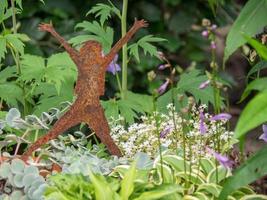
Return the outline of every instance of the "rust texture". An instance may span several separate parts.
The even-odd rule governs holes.
[[[134,24],[124,37],[120,39],[105,57],[102,53],[102,48],[99,42],[93,41],[89,41],[85,42],[79,52],[73,48],[56,32],[51,24],[40,24],[39,30],[48,32],[52,34],[66,50],[78,68],[78,76],[75,88],[75,93],[77,97],[75,101],[68,111],[58,120],[47,134],[41,137],[29,147],[27,151],[22,155],[21,160],[27,161],[28,157],[36,150],[68,129],[82,122],[86,123],[96,134],[102,143],[106,145],[109,152],[114,155],[121,156],[121,152],[110,136],[110,131],[109,126],[104,114],[104,111],[100,103],[100,96],[104,95],[105,85],[105,75],[107,67],[111,63],[115,56],[125,43],[127,43],[140,28],[149,26],[145,20],[136,20]]]

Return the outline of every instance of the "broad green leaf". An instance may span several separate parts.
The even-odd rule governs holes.
[[[26,36],[25,35],[23,36],[20,34],[9,34],[5,35],[6,40],[9,47],[18,52],[22,55],[24,54],[24,48],[25,44],[23,42],[22,37],[24,40]]]
[[[197,189],[197,191],[206,193],[207,194],[211,194],[215,197],[218,197],[220,193],[221,189],[221,186],[218,185],[214,183],[204,183],[200,185],[199,185]]]
[[[126,95],[127,97],[127,101],[133,102],[133,104],[136,104],[140,106],[144,112],[151,113],[153,109],[153,97],[148,95],[143,94],[139,94],[131,92],[132,91],[127,91]]]
[[[132,199],[135,200],[156,200],[164,197],[165,196],[169,195],[176,192],[182,192],[183,189],[178,185],[172,184],[166,184],[159,186],[154,189],[150,190],[151,191],[143,192],[139,197]]]
[[[262,92],[252,99],[247,105],[242,112],[236,127],[234,135],[235,138],[242,138],[249,131],[267,121],[267,92]]]
[[[213,169],[215,168],[215,164],[209,159],[205,158],[201,158],[200,163],[201,169],[207,174]]]
[[[252,90],[261,91],[266,90],[267,88],[267,77],[263,78],[260,78],[253,81],[248,84],[243,93],[241,97],[240,103],[241,102],[248,97],[248,96],[251,92]]]
[[[220,194],[219,199],[219,200],[223,200],[227,198],[227,196],[239,188],[253,182],[253,181],[257,180],[267,174],[267,161],[266,157],[267,153],[267,146],[259,151],[245,162],[245,163],[235,170],[233,176],[229,177],[225,182],[223,185],[223,188]]]
[[[267,61],[261,61],[259,62],[251,68],[247,75],[247,81],[248,79],[251,75],[252,75],[257,72],[259,72],[263,69],[267,68]]]
[[[247,2],[247,3],[244,7],[236,20],[233,25],[227,37],[226,42],[226,46],[224,52],[224,63],[225,63],[231,54],[246,42],[246,40],[242,37],[242,33],[244,33],[249,36],[253,36],[263,30],[263,27],[267,25],[267,21],[265,20],[267,17],[267,0],[251,0]]]
[[[92,183],[94,187],[95,191],[95,196],[96,200],[109,200],[113,198],[113,193],[114,193],[108,184],[105,179],[102,175],[95,175],[88,169],[89,176]]]
[[[121,200],[128,200],[131,194],[133,193],[134,189],[134,182],[136,174],[136,162],[133,162],[130,168],[126,173],[122,181],[121,182],[121,187],[120,194]]]
[[[265,60],[267,60],[267,47],[256,40],[246,35],[243,35],[246,40],[251,46],[255,48],[255,49],[259,55],[259,56]]]
[[[170,155],[168,154],[163,156],[163,162],[169,165],[174,168],[176,172],[179,172],[184,171],[184,168],[185,166],[188,171],[190,167],[190,166],[187,161],[185,162],[184,163],[184,159],[180,157],[175,155]]]
[[[222,166],[218,166],[218,181],[219,183],[225,179],[227,179],[225,178],[231,175],[230,170],[225,168]],[[216,183],[217,179],[216,181],[216,168],[212,168],[214,169],[210,171],[207,177],[207,182],[210,183]]]

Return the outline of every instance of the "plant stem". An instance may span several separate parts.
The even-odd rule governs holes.
[[[16,13],[16,9],[14,0],[9,0],[11,1],[12,15],[12,23],[13,33],[16,34],[17,34],[17,28]],[[21,73],[21,65],[18,51],[15,48],[14,51],[12,54],[16,64],[17,68],[17,73],[20,77]],[[28,106],[27,106],[28,104],[25,97],[26,92],[25,89],[24,85],[22,84],[23,95],[24,101],[24,110],[23,114],[24,116],[28,114]],[[12,50],[12,47],[11,48]]]
[[[124,99],[126,98],[127,86],[127,70],[128,60],[127,47],[127,43],[123,46],[122,51],[122,85],[121,98]],[[126,35],[127,27],[127,16],[128,0],[123,0],[122,18],[121,19],[121,37],[124,37]]]

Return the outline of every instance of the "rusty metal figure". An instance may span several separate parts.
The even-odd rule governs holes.
[[[103,144],[104,143],[111,154],[121,156],[121,152],[110,136],[110,130],[106,118],[105,118],[103,109],[101,106],[99,97],[104,95],[105,85],[105,75],[107,67],[112,61],[117,53],[122,47],[126,43],[130,40],[135,33],[141,28],[149,26],[145,20],[135,20],[133,27],[129,30],[125,36],[118,41],[106,56],[103,55],[100,43],[93,41],[86,41],[79,51],[78,51],[73,48],[56,32],[51,24],[39,24],[39,30],[48,32],[52,34],[66,50],[78,68],[78,76],[75,88],[75,93],[77,97],[75,101],[68,111],[58,120],[47,134],[41,137],[33,144],[29,148],[21,157],[22,160],[27,161],[28,157],[37,149],[70,128],[82,122],[87,123],[90,128],[94,131]]]

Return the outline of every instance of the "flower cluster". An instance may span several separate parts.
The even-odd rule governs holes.
[[[158,153],[159,145],[169,149],[174,150],[182,153],[183,139],[183,134],[186,134],[186,155],[192,160],[196,160],[200,155],[212,157],[213,155],[206,153],[206,147],[216,150],[215,137],[220,137],[220,147],[231,148],[231,145],[227,146],[233,133],[226,130],[225,125],[229,117],[224,114],[217,116],[212,116],[207,113],[203,113],[207,106],[203,105],[198,108],[195,105],[191,110],[189,118],[183,118],[179,113],[175,111],[175,107],[170,103],[167,107],[169,111],[167,114],[155,113],[149,117],[145,116],[142,117],[142,122],[132,124],[126,129],[115,120],[111,122],[111,135],[115,142],[121,149],[124,155],[129,158],[134,156],[138,152],[144,152],[153,157]],[[156,114],[159,126],[158,128],[155,116]],[[159,143],[159,137],[160,139],[160,144]]]
[[[202,31],[201,35],[206,38],[210,39],[210,48],[212,49],[216,49],[217,47],[214,36],[214,34],[217,28],[217,25],[215,24],[211,24],[211,22],[207,19],[203,19],[202,21],[202,25],[205,29]]]

